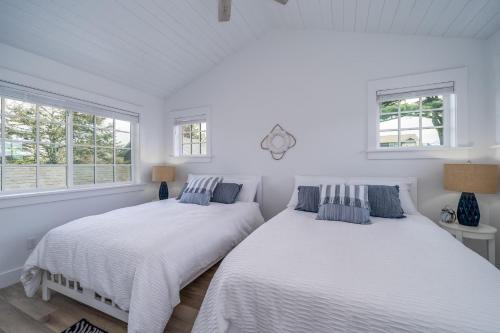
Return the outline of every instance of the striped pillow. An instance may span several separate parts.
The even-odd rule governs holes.
[[[320,206],[316,219],[319,220],[340,221],[358,224],[370,224],[370,214],[368,208],[363,208],[352,206],[347,206],[338,204],[328,203]]]
[[[320,190],[321,194],[321,199],[318,214],[316,219],[321,220],[341,221],[360,224],[369,224],[370,209],[368,198],[368,186],[364,185],[351,185],[338,184],[334,185],[322,185]]]
[[[208,192],[200,193],[188,193],[184,192],[181,197],[179,201],[181,203],[187,203],[200,205],[207,206],[209,205],[210,197]]]
[[[197,176],[192,179],[188,184],[183,193],[208,193],[210,198],[211,198],[216,187],[218,183],[222,181],[222,177],[210,176]]]
[[[333,185],[322,185],[320,189],[321,194],[320,198],[320,204],[325,204],[330,203],[337,204],[354,207],[364,208],[369,209],[368,190],[368,185],[355,185],[335,184]]]
[[[176,200],[180,200],[182,196],[182,195],[187,187],[188,185],[187,181],[186,184],[185,182],[176,199]]]

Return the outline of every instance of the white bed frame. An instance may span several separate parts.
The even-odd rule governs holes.
[[[83,288],[78,281],[73,280],[69,280],[61,274],[53,274],[47,271],[42,271],[42,299],[45,301],[49,301],[51,296],[51,291],[55,291],[66,296],[105,313],[124,322],[128,322],[128,312],[119,308],[111,299],[103,297],[91,289]]]
[[[128,311],[123,310],[110,299],[101,295],[94,290],[82,287],[79,281],[69,279],[61,274],[54,274],[48,271],[42,271],[42,300],[49,301],[51,296],[51,292],[55,291],[84,304],[96,309],[122,321],[128,323]],[[254,179],[258,178],[259,182],[256,195],[254,200],[259,204],[262,211],[262,178],[259,176],[235,176],[227,176],[230,178],[238,177],[238,179]],[[196,279],[224,257],[220,257],[192,277],[188,282],[181,286],[181,290]]]
[[[109,315],[122,321],[128,324],[128,311],[122,309],[109,298],[103,296],[91,289],[82,287],[79,281],[68,279],[61,274],[53,274],[48,271],[42,271],[42,299],[45,301],[49,301],[51,297],[51,292],[55,291],[79,302],[89,306]],[[212,263],[208,265],[208,267],[197,274],[181,287],[181,289],[187,286],[223,258],[222,256]]]

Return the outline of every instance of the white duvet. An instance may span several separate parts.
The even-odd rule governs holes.
[[[372,225],[359,225],[341,222],[317,221],[314,214],[287,209],[265,224],[245,240],[225,258],[212,281],[193,329],[196,333],[249,332],[312,332],[316,333],[327,332],[426,332],[454,333],[469,332],[500,332],[500,271],[484,259],[457,241],[449,234],[421,215],[411,215],[404,219],[388,219],[372,218]]]
[[[175,198],[116,210],[104,214],[82,218],[53,229],[44,236],[26,262],[21,279],[28,296],[32,296],[40,286],[41,269],[62,274],[71,279],[79,280],[83,287],[92,289],[104,296],[112,299],[121,308],[129,311],[128,332],[162,333],[174,307],[179,303],[179,292],[182,287],[220,258],[226,255],[232,248],[264,222],[257,203],[238,202],[228,205],[212,203],[208,206],[177,203]]]

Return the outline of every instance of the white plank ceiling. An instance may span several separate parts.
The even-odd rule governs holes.
[[[99,75],[157,96],[165,97],[216,65],[228,56],[272,29],[325,29],[343,32],[378,33],[486,39],[500,29],[500,0],[290,0],[285,7],[270,0],[233,0],[232,16],[230,23],[217,23],[217,0],[0,0],[0,42],[17,47],[85,71]]]

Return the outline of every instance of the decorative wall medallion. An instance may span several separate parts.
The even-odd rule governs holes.
[[[269,150],[273,159],[278,160],[282,159],[288,150],[296,145],[296,140],[294,136],[290,133],[282,128],[279,124],[276,124],[270,132],[261,142],[261,148],[265,150]]]

